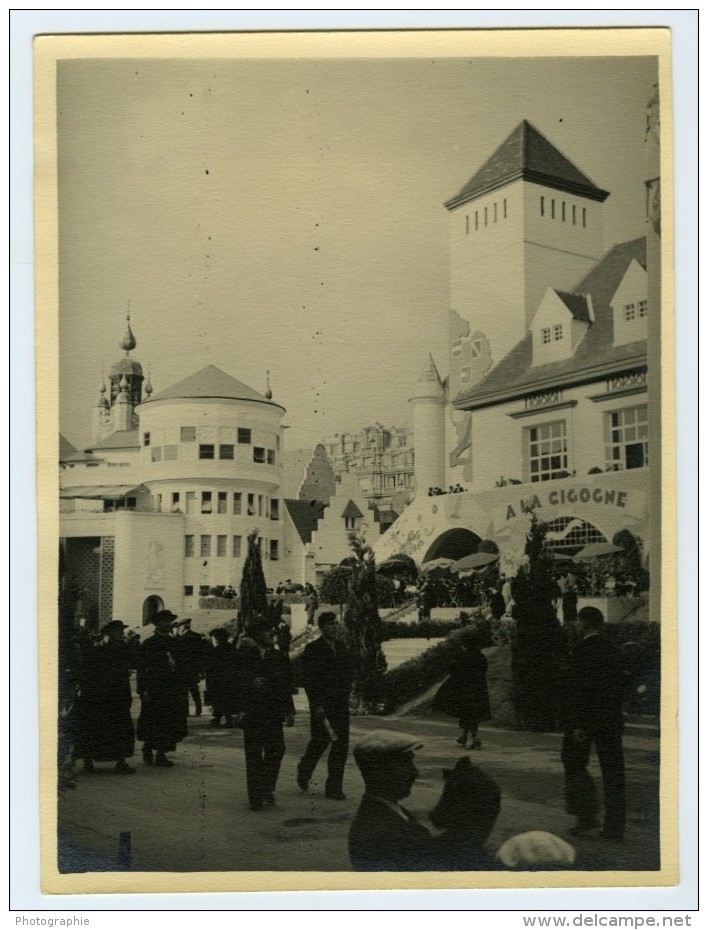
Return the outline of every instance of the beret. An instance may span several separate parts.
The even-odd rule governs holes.
[[[513,837],[506,841],[497,851],[496,858],[509,868],[523,869],[542,868],[554,868],[573,865],[576,857],[575,849],[565,841],[556,835],[542,831],[530,831]]]

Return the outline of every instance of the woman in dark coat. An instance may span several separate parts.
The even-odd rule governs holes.
[[[115,771],[120,774],[133,774],[135,770],[124,761],[134,754],[135,733],[130,710],[132,699],[130,680],[131,669],[136,666],[136,649],[124,641],[124,631],[128,626],[117,619],[103,626],[100,644],[83,643],[80,669],[80,688],[77,704],[77,726],[73,757],[83,759],[84,772],[94,772],[94,762],[115,761]]]
[[[143,741],[142,753],[145,764],[158,767],[170,767],[174,764],[164,753],[174,751],[178,742],[182,741],[187,735],[186,705],[183,679],[175,657],[181,645],[178,639],[172,635],[172,625],[176,616],[168,610],[161,610],[154,617],[155,634],[142,642],[137,684],[141,700],[141,709],[137,727],[137,738]]]
[[[477,634],[471,633],[461,639],[462,652],[451,666],[449,676],[438,691],[432,703],[432,709],[458,718],[461,733],[456,742],[464,748],[480,749],[482,744],[478,734],[478,728],[481,721],[491,719],[490,704],[486,678],[487,661],[481,650],[481,642]],[[467,747],[468,736],[471,742]]]

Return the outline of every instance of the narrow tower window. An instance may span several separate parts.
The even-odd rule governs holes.
[[[545,216],[545,197],[541,196],[540,199],[540,213],[542,217]]]
[[[551,198],[551,218],[555,220],[555,199]]]
[[[582,224],[583,228],[586,228],[586,208],[582,208]]]
[[[469,215],[465,215],[465,230],[466,234],[469,234],[470,230],[469,225],[470,227],[469,220]]]
[[[566,222],[566,203],[564,200],[561,205],[561,209],[562,217],[561,215],[562,222]]]
[[[475,211],[475,231],[478,231],[479,227],[479,218],[478,211]]]
[[[507,217],[507,201],[506,197],[503,201],[503,218],[506,219]]]
[[[495,202],[493,206],[494,222],[495,223],[497,223],[497,203]]]
[[[576,207],[574,204],[572,207],[572,224],[576,226]]]
[[[488,209],[486,206],[484,209],[484,224],[486,228],[488,224]]]

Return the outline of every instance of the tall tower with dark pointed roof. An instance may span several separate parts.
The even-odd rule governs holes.
[[[464,389],[475,383],[493,365],[497,363],[523,338],[548,284],[567,290],[600,259],[603,249],[603,203],[608,196],[530,123],[524,119],[445,206],[450,213],[451,237],[451,384]]]

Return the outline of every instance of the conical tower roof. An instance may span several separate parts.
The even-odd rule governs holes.
[[[154,403],[160,401],[179,399],[214,399],[243,400],[259,402],[282,408],[267,397],[235,379],[215,366],[210,365],[159,393],[153,395],[144,403]]]
[[[601,189],[562,153],[537,129],[528,120],[523,120],[457,194],[444,204],[449,211],[520,178],[601,202],[609,196],[608,192]]]
[[[445,391],[441,379],[434,361],[431,353],[417,381],[414,395],[409,399],[412,400],[423,398],[436,398],[445,400]]]

